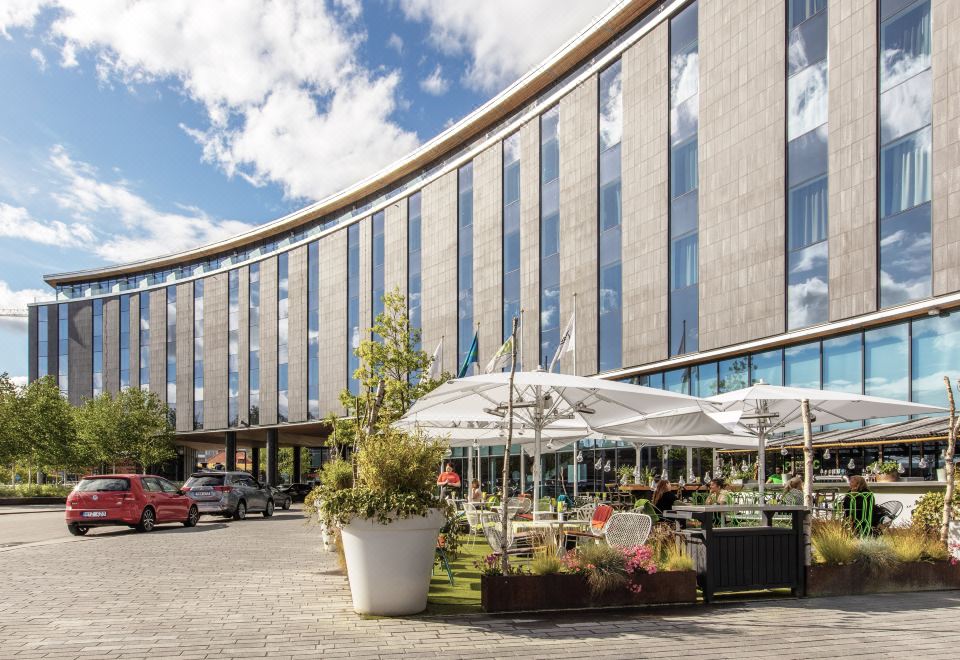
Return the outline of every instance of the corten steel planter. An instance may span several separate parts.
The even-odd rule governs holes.
[[[941,562],[915,562],[895,564],[887,568],[880,568],[865,566],[857,563],[844,565],[815,565],[807,568],[807,596],[831,596],[945,590],[960,589],[960,566],[954,566],[945,560]]]
[[[899,482],[899,475],[896,471],[892,473],[883,473],[877,474],[875,478],[877,482]]]
[[[481,607],[486,612],[530,611],[541,610],[578,610],[594,608],[642,606],[670,604],[697,603],[696,576],[695,571],[672,571],[649,574],[634,575],[634,582],[642,587],[640,593],[634,593],[626,588],[613,590],[596,596],[592,596],[586,577],[581,575],[561,574],[550,575],[488,576],[481,576]]]

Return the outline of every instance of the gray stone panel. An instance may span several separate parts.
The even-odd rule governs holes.
[[[192,282],[177,284],[177,296],[176,300],[177,314],[177,353],[176,376],[177,387],[176,406],[176,430],[181,432],[193,430],[193,390],[194,386],[193,375],[193,364],[194,352],[193,348],[194,288]]]
[[[597,321],[598,312],[598,77],[592,76],[563,98],[560,103],[560,191],[561,213],[560,223],[561,301],[560,305],[561,329],[565,327],[576,305],[577,324],[576,341],[577,374],[595,374],[598,367]],[[574,373],[574,361],[572,353],[564,353],[560,366],[562,373]]]
[[[346,352],[348,347],[346,306],[347,296],[347,230],[345,228],[321,239],[319,249],[321,298],[320,303],[320,408],[321,416],[331,413],[341,414],[345,411],[339,402],[339,394],[346,386],[347,359]]]
[[[479,323],[479,369],[481,372],[503,342],[502,332],[503,258],[502,238],[503,234],[502,217],[502,142],[497,142],[474,158],[473,187],[474,210],[473,229],[474,324]]]
[[[540,254],[540,141],[539,118],[535,118],[522,126],[520,130],[521,156],[520,170],[521,204],[521,301],[524,312],[518,351],[519,362],[526,369],[534,369],[543,361],[539,353]]]
[[[260,268],[260,298],[261,302],[260,319],[260,397],[261,401],[260,412],[260,425],[277,424],[277,401],[278,391],[277,387],[278,293],[278,265],[276,255],[262,261]]]
[[[28,311],[28,382],[32,382],[38,378],[38,364],[37,360],[38,352],[38,307],[34,306],[29,306]]]
[[[408,214],[407,202],[406,198],[388,207],[385,211],[385,287],[387,292],[398,290],[402,295],[407,296],[408,228],[407,224]]]
[[[877,307],[876,179],[877,163],[877,9],[875,0],[846,0],[831,3],[828,14],[829,46],[829,139],[829,276],[830,320],[834,321],[874,311]]]
[[[140,387],[139,358],[139,311],[140,307],[139,302],[139,292],[135,292],[130,295],[129,299],[130,303],[129,308],[129,323],[130,329],[129,333],[130,379],[129,387],[136,388]]]
[[[664,74],[668,66],[668,23],[663,23],[625,53],[622,59],[624,125],[622,143],[622,191],[623,362],[625,366],[642,364],[667,358],[668,345],[668,215],[669,95],[668,78]]]
[[[699,145],[699,260],[700,351],[773,335],[785,329],[785,199],[785,12],[782,3],[759,3],[748,0],[701,0],[699,23],[700,78]]]
[[[360,275],[359,286],[359,324],[361,336],[360,341],[371,337],[372,317],[372,221],[370,216],[360,221],[359,225],[360,255],[359,271]]]
[[[120,306],[118,297],[104,298],[103,309],[103,390],[115,395],[119,390],[119,314]]]
[[[228,293],[229,283],[227,271],[204,278],[204,429],[222,429],[227,427],[228,389]]]
[[[250,375],[249,368],[250,364],[249,355],[250,346],[249,327],[249,266],[241,266],[239,270],[239,349],[238,361],[239,367],[239,420],[249,422],[249,389]]]
[[[150,297],[150,343],[149,347],[150,363],[150,391],[155,392],[162,402],[166,403],[166,287],[151,291]]]
[[[91,398],[93,393],[92,374],[92,350],[93,346],[92,305],[90,300],[68,303],[68,397],[71,404],[80,405],[86,400]]]
[[[457,172],[453,170],[427,185],[422,192],[422,248],[424,257],[422,261],[422,314],[423,330],[422,341],[424,350],[431,354],[443,337],[443,369],[456,374],[457,366]]]
[[[288,380],[288,418],[290,422],[306,421],[307,415],[307,329],[308,249],[306,245],[291,250],[288,263],[289,285],[288,355],[289,359]]]
[[[960,3],[953,0],[932,0],[932,46],[933,96],[932,119],[933,143],[932,166],[933,170],[932,193],[933,289],[935,296],[960,291],[960,182]]]

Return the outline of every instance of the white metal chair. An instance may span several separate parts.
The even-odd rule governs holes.
[[[491,514],[478,507],[473,503],[465,501],[463,505],[465,517],[468,525],[468,533],[472,544],[474,544],[477,538],[484,534],[484,526],[491,518]]]
[[[652,518],[646,514],[617,512],[612,515],[604,530],[604,538],[609,545],[619,547],[632,547],[644,544],[649,537],[652,527]]]

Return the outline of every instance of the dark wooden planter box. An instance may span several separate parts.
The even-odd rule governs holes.
[[[641,584],[641,592],[634,593],[625,588],[607,592],[594,598],[585,577],[578,575],[562,574],[538,576],[532,575],[510,576],[481,576],[481,608],[487,612],[582,609],[609,607],[622,607],[688,603],[695,603],[697,599],[696,584],[696,573],[692,571],[674,571],[634,576],[635,583]]]
[[[816,565],[807,568],[807,596],[836,596],[875,593],[909,592],[960,589],[960,566],[952,566],[948,561],[942,562],[916,562],[896,564],[888,568],[876,569],[859,564],[839,565]]]

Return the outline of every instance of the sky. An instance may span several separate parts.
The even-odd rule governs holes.
[[[568,41],[608,7],[612,0],[388,0],[365,2],[353,0],[0,0],[0,289],[0,308],[23,308],[29,302],[53,297],[42,275],[107,265],[193,248],[265,223],[350,185],[401,158],[489,99]],[[26,320],[0,317],[0,371],[26,382]]]

